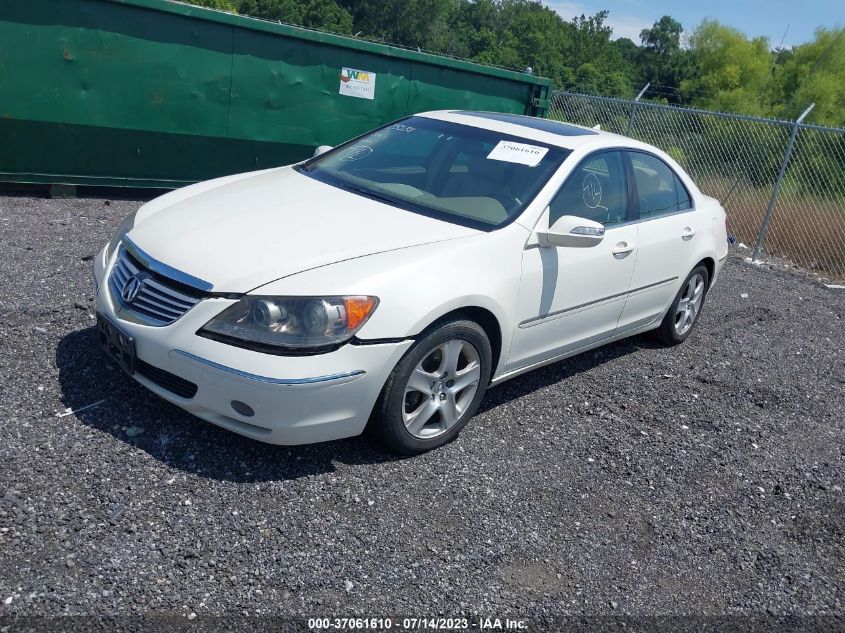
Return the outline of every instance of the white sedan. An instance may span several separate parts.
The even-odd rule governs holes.
[[[203,419],[245,436],[275,444],[299,444],[356,436],[368,426],[393,450],[417,454],[453,440],[476,410],[487,388],[530,370],[619,339],[651,330],[666,344],[680,344],[694,328],[705,299],[727,255],[725,212],[717,200],[702,194],[686,173],[663,151],[625,137],[548,120],[498,113],[446,111],[420,114],[383,127],[297,165],[225,177],[179,189],[147,203],[125,221],[95,261],[98,331],[101,344],[120,366],[151,391]]]

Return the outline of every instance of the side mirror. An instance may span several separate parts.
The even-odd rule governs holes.
[[[546,231],[538,231],[538,239],[540,246],[545,247],[557,246],[582,248],[595,246],[602,242],[606,230],[602,224],[588,219],[567,215],[561,217]]]
[[[321,155],[332,149],[333,149],[333,147],[328,145],[320,145],[315,149],[314,153],[314,157],[320,156]]]

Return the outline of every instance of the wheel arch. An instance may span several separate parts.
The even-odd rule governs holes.
[[[716,264],[713,258],[708,256],[704,258],[697,263],[693,267],[693,269],[703,264],[707,270],[708,274],[708,288],[712,283],[714,279],[715,271],[715,266]]]
[[[501,359],[503,340],[501,323],[495,314],[487,308],[476,305],[468,305],[455,308],[439,316],[425,327],[417,338],[421,337],[430,331],[449,321],[464,319],[477,323],[485,332],[491,344],[492,358],[491,377],[495,375]]]

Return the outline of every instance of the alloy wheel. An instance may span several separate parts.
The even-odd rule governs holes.
[[[480,354],[473,344],[463,339],[451,339],[439,345],[424,356],[411,373],[405,388],[402,415],[406,429],[414,438],[429,439],[444,433],[457,424],[472,402],[478,389],[481,375]]]
[[[683,336],[692,326],[698,316],[704,295],[705,285],[704,275],[697,273],[689,278],[683,293],[678,303],[675,316],[675,331],[679,336]]]

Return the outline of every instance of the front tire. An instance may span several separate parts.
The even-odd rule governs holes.
[[[374,412],[373,429],[378,440],[396,452],[409,455],[423,453],[452,441],[475,413],[486,391],[492,369],[492,349],[487,335],[476,322],[465,320],[454,320],[435,327],[412,347],[400,361],[388,378]]]
[[[673,346],[682,343],[691,333],[701,313],[709,286],[709,274],[706,266],[700,265],[692,270],[682,285],[659,327],[655,332],[655,337],[666,345]]]

